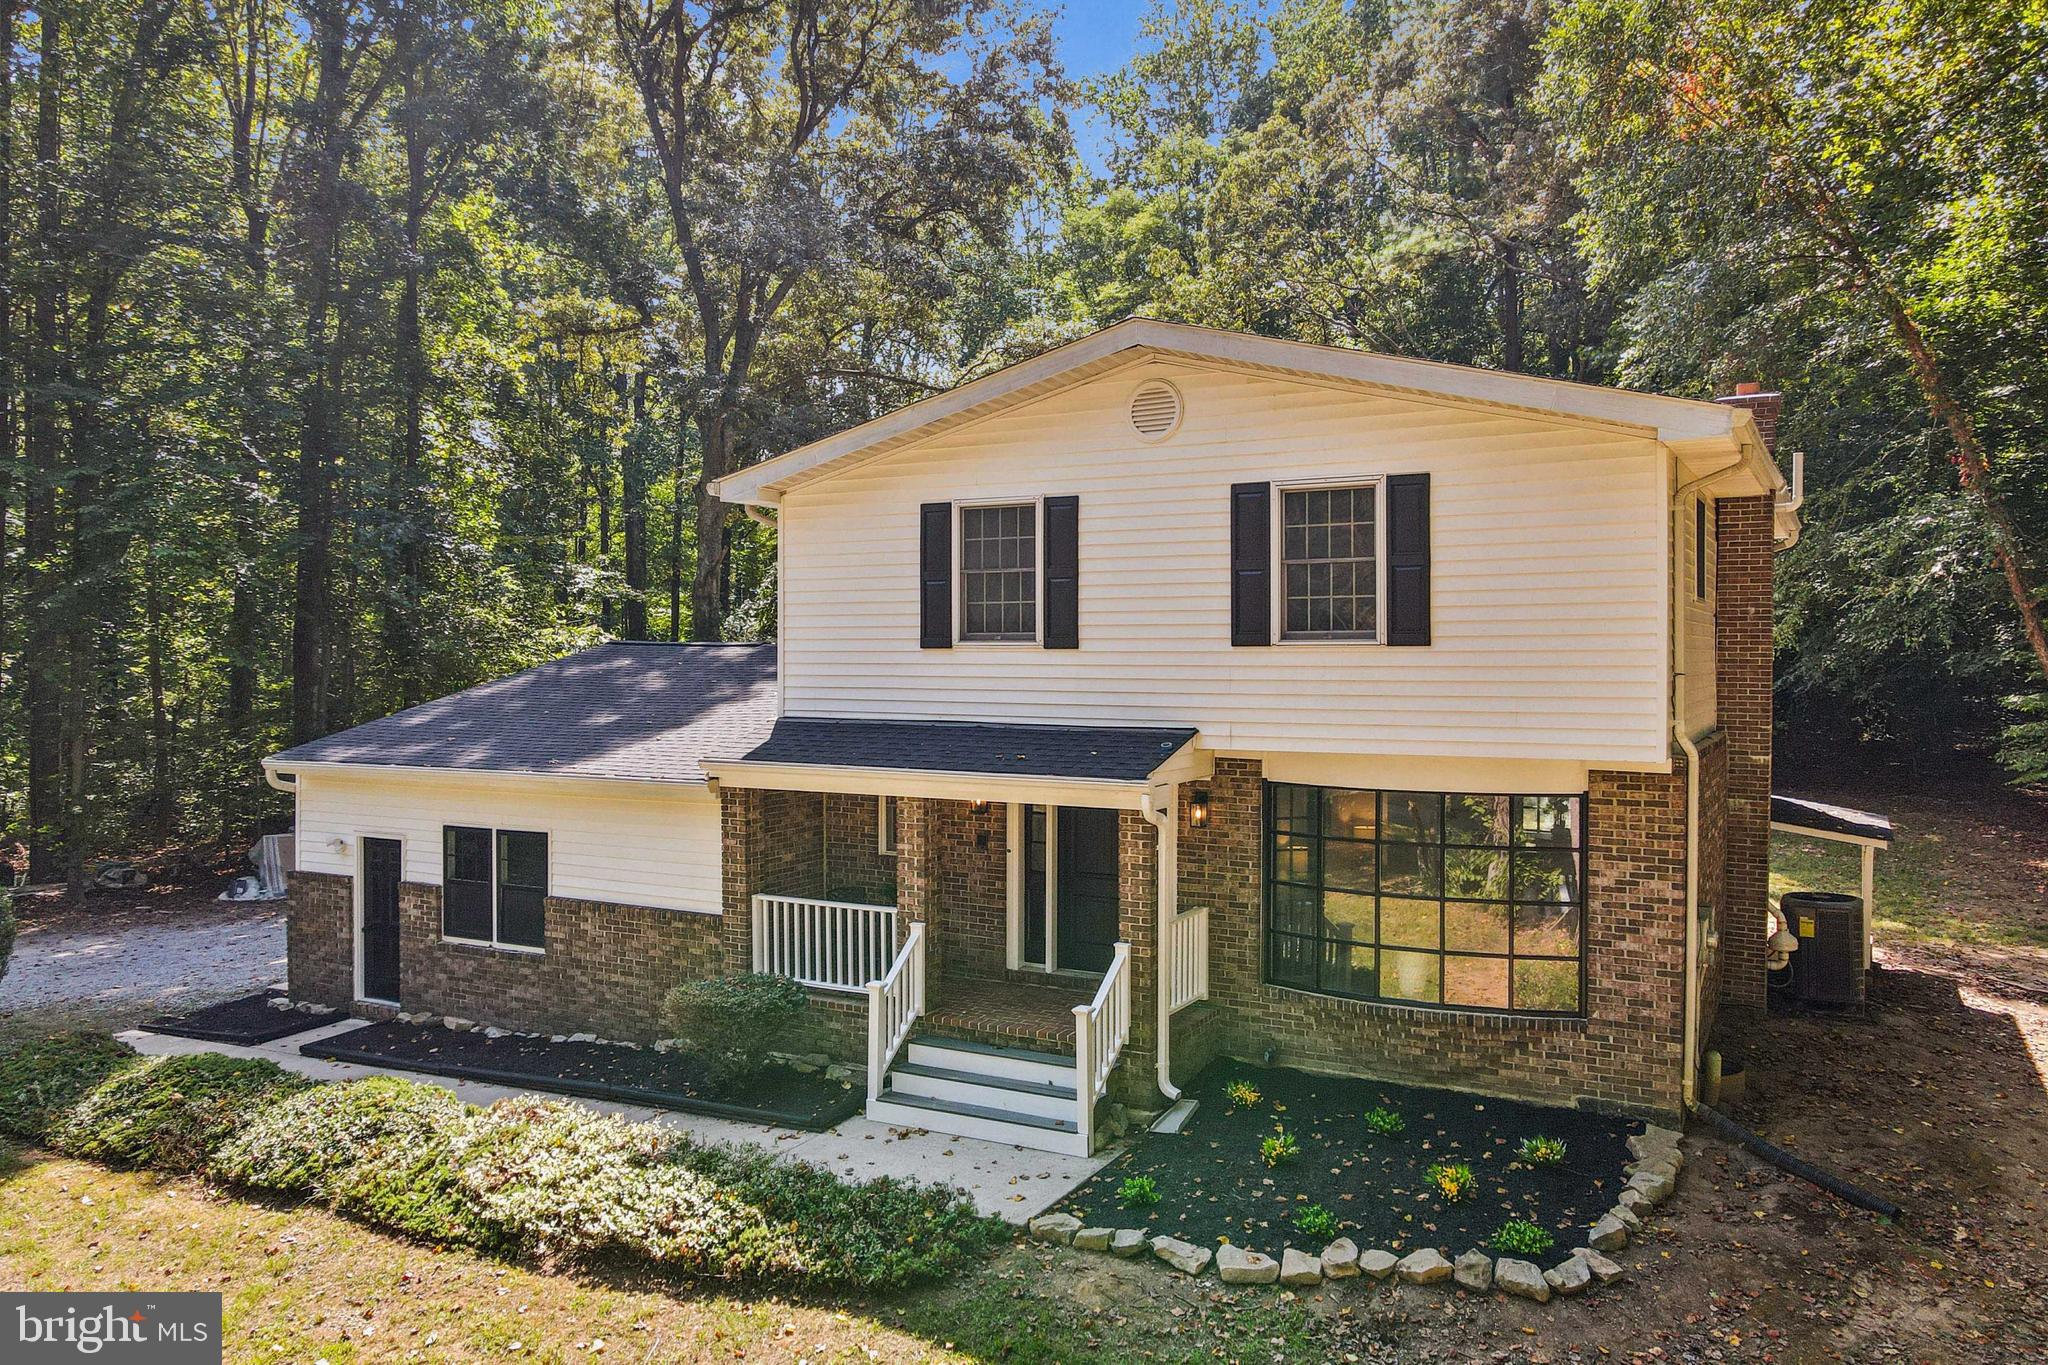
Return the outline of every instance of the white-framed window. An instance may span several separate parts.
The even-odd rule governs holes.
[[[1276,607],[1279,640],[1372,643],[1380,639],[1384,546],[1383,484],[1375,478],[1352,481],[1276,487],[1275,507]]]
[[[1034,501],[960,505],[957,518],[958,560],[959,639],[964,642],[1035,643],[1039,637],[1041,575],[1040,570],[1038,504]]]
[[[897,829],[897,797],[883,796],[877,799],[877,852],[883,855],[894,855],[898,852]]]
[[[549,847],[546,833],[451,825],[444,827],[442,934],[445,939],[529,951],[545,949],[545,901],[548,894]]]

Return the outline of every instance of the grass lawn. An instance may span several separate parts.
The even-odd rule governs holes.
[[[1987,913],[1978,883],[1982,868],[1970,861],[1973,852],[1955,848],[1953,830],[1901,828],[1890,850],[1878,852],[1875,871],[1876,927],[1881,937],[1897,937],[1935,943],[2048,948],[2048,921],[2013,914]],[[1818,890],[1860,895],[1860,851],[1857,847],[1783,832],[1772,833],[1770,891],[1773,901],[1790,890]]]
[[[385,1236],[313,1207],[276,1207],[225,1196],[200,1181],[121,1171],[0,1147],[0,1289],[220,1289],[224,1294],[226,1359],[235,1362],[470,1361],[474,1360],[1063,1361],[1094,1359],[1205,1360],[1234,1357],[1256,1343],[1258,1360],[1324,1360],[1331,1356],[1310,1314],[1265,1292],[1221,1296],[1156,1269],[1034,1247],[1009,1249],[979,1271],[927,1291],[876,1303],[803,1302],[780,1296],[680,1288],[651,1277],[611,1276],[514,1264]],[[1128,1276],[1143,1292],[1102,1281]]]

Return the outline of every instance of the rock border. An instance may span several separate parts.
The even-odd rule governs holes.
[[[1287,1246],[1276,1257],[1227,1242],[1214,1250],[1138,1228],[1083,1227],[1073,1215],[1049,1212],[1029,1220],[1027,1233],[1032,1239],[1131,1259],[1145,1250],[1178,1272],[1199,1278],[1214,1264],[1223,1283],[1234,1285],[1273,1285],[1286,1292],[1362,1276],[1377,1283],[1392,1278],[1406,1284],[1437,1285],[1473,1293],[1499,1293],[1540,1303],[1578,1296],[1591,1287],[1610,1285],[1628,1275],[1628,1268],[1610,1257],[1646,1233],[1646,1214],[1673,1195],[1686,1160],[1680,1131],[1645,1123],[1644,1131],[1628,1137],[1627,1180],[1614,1206],[1585,1230],[1585,1243],[1547,1270],[1526,1259],[1493,1256],[1484,1246],[1468,1249],[1452,1262],[1440,1248],[1420,1247],[1400,1257],[1385,1249],[1361,1249],[1349,1238],[1338,1238],[1318,1253]]]

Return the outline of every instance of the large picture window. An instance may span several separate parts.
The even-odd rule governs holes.
[[[1266,979],[1273,984],[1340,996],[1467,1009],[1574,1015],[1582,1012],[1585,884],[1584,798],[1579,795],[1495,795],[1392,792],[1271,783],[1266,790]]]
[[[445,938],[538,950],[545,945],[545,902],[548,892],[548,835],[522,831],[494,831],[490,828],[446,826],[444,830],[443,920],[442,931]]]
[[[1038,584],[1036,506],[1028,503],[997,506],[970,506],[961,509],[961,639],[968,641],[1031,642],[1037,637]]]
[[[1378,585],[1377,484],[1281,491],[1281,576],[1283,639],[1372,640],[1376,638]]]

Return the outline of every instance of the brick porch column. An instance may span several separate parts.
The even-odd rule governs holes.
[[[1118,871],[1119,937],[1130,944],[1131,998],[1131,1033],[1110,1085],[1112,1096],[1134,1107],[1151,1108],[1156,1105],[1158,950],[1158,885],[1159,829],[1140,812],[1128,810],[1118,812]]]
[[[725,972],[742,973],[752,969],[751,897],[760,888],[762,852],[761,841],[764,822],[762,794],[759,790],[720,788],[722,851],[722,911],[721,938]]]
[[[1722,1002],[1735,1007],[1763,1008],[1766,996],[1765,941],[1769,856],[1769,798],[1772,784],[1773,672],[1773,510],[1770,496],[1720,500],[1717,505],[1716,639],[1718,711],[1726,742],[1725,908],[1720,917]]]
[[[911,922],[924,922],[927,988],[929,994],[940,975],[941,956],[934,918],[937,883],[936,860],[938,802],[925,798],[903,797],[897,800],[897,899],[896,938],[899,948],[907,936]]]

